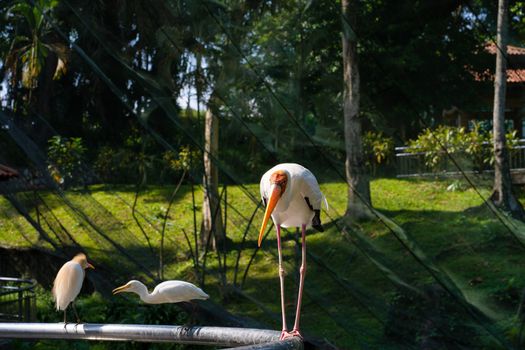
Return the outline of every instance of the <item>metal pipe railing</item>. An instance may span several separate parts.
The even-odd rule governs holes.
[[[17,339],[54,339],[77,340],[118,341],[165,342],[233,347],[243,347],[240,349],[302,349],[302,342],[298,337],[290,338],[284,341],[279,341],[280,331],[244,328],[214,327],[203,327],[197,326],[193,327],[158,325],[108,324],[78,324],[70,323],[65,325],[61,323],[0,323],[0,338]]]
[[[36,284],[34,280],[4,277],[0,277],[0,321],[23,321],[28,322],[33,321],[36,314],[36,299],[34,291]]]

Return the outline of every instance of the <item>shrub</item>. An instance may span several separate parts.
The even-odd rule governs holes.
[[[104,182],[117,183],[123,183],[136,182],[137,172],[132,170],[134,160],[136,156],[135,152],[127,148],[121,148],[115,149],[104,145],[99,151],[94,162],[94,168],[100,180]]]
[[[194,168],[202,162],[202,158],[200,152],[192,150],[189,146],[182,146],[179,150],[178,154],[175,152],[170,150],[163,153],[163,160],[166,166],[170,169],[176,171],[191,170],[189,169]]]
[[[70,138],[59,136],[54,136],[48,140],[48,168],[52,177],[60,184],[72,184],[85,183],[86,180],[85,175],[86,173],[82,171],[86,149],[84,146],[81,138]]]
[[[443,165],[448,153],[456,156],[456,159],[466,156],[468,167],[480,172],[493,165],[494,161],[493,148],[491,147],[493,136],[491,131],[485,131],[479,123],[474,123],[472,130],[467,131],[462,126],[461,128],[441,125],[434,130],[426,129],[420,134],[416,140],[409,141],[409,147],[407,151],[413,153],[418,153],[423,155],[425,165],[434,171],[444,170]],[[509,131],[506,135],[508,149],[510,153],[518,143],[516,135],[516,131]]]
[[[427,128],[421,133],[416,140],[410,140],[408,146],[408,152],[415,153],[423,153],[425,165],[435,171],[439,170],[447,156],[445,149],[450,153],[454,153],[465,150],[466,145],[465,134],[465,129],[441,125],[433,130]]]
[[[394,143],[392,138],[384,136],[382,132],[377,132],[369,131],[364,134],[363,140],[363,150],[365,157],[366,161],[366,165],[371,169],[373,174],[376,175],[377,167],[382,164],[389,161],[393,154],[394,147]]]
[[[181,176],[183,172],[194,171],[198,171],[202,170],[202,156],[201,152],[194,150],[189,146],[183,146],[177,151],[179,152],[170,150],[163,153],[161,165],[162,169],[160,173],[160,180],[163,182],[165,178],[177,179]]]

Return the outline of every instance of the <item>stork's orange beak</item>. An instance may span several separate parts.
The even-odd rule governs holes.
[[[274,185],[274,186],[269,199],[268,200],[267,206],[265,212],[264,217],[260,231],[258,241],[258,247],[260,247],[262,241],[263,235],[267,225],[269,219],[272,213],[276,206],[278,201],[281,197],[281,186],[277,185]]]

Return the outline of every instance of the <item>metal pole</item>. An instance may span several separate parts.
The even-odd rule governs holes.
[[[192,327],[156,325],[110,324],[75,324],[71,323],[66,325],[62,323],[0,323],[0,338],[37,339],[63,339],[70,340],[75,339],[105,341],[130,341],[153,342],[165,342],[222,346],[228,346],[232,347],[256,345],[255,349],[302,349],[302,343],[301,339],[288,339],[284,341],[279,341],[280,331],[243,328],[213,327]]]
[[[284,340],[267,343],[258,344],[233,348],[230,349],[241,350],[303,350],[303,343],[299,337],[291,337],[293,338],[288,338]],[[230,350],[228,349],[222,349],[225,350]]]

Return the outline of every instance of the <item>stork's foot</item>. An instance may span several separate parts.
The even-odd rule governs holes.
[[[290,332],[286,330],[283,330],[280,337],[280,340],[283,340],[292,337],[300,337],[300,339],[303,339],[302,335],[300,334],[299,330],[294,330]]]

